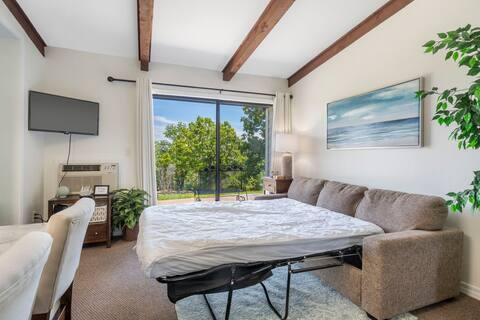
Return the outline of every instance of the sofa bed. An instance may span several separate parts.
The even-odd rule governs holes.
[[[203,295],[209,307],[208,293],[228,292],[225,316],[228,320],[233,291],[260,283],[271,308],[280,319],[288,318],[290,277],[296,273],[313,271],[330,285],[366,311],[372,318],[385,319],[458,295],[459,290],[463,235],[461,231],[443,228],[448,212],[443,198],[375,189],[319,179],[295,178],[286,194],[265,195],[257,197],[255,201],[181,204],[150,207],[142,213],[136,251],[146,276],[168,285],[168,296],[172,303],[192,295]],[[271,303],[263,281],[272,275],[272,269],[287,265],[286,299],[283,313],[278,311]],[[209,308],[213,319],[216,314]]]

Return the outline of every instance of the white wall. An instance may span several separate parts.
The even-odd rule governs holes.
[[[450,129],[438,125],[430,121],[434,107],[432,99],[425,100],[425,147],[420,149],[399,149],[327,151],[325,121],[326,103],[421,76],[425,78],[425,89],[434,85],[443,88],[457,87],[462,88],[468,85],[470,79],[465,76],[465,69],[459,70],[452,62],[446,63],[441,55],[435,56],[423,54],[422,44],[435,37],[437,33],[469,24],[480,25],[480,2],[476,0],[461,0],[453,2],[446,0],[423,0],[414,2],[323,65],[292,87],[294,98],[294,129],[303,139],[301,151],[295,157],[295,174],[331,179],[373,187],[444,196],[449,191],[464,190],[473,178],[472,170],[480,169],[480,151],[458,151],[454,142],[448,140]],[[480,215],[467,211],[462,214],[450,214],[448,223],[463,229],[465,233],[465,240],[463,280],[480,289]]]
[[[20,66],[19,51],[20,53],[20,45],[18,40],[14,38],[0,38],[0,46],[2,54],[0,56],[0,95],[0,106],[1,110],[0,123],[0,151],[1,149],[0,164],[0,225],[11,224],[17,222],[17,216],[12,213],[18,212],[18,192],[20,185],[17,174],[16,165],[19,161],[18,138],[18,125],[20,121],[19,109],[20,77],[18,70]]]
[[[28,223],[32,221],[33,211],[41,213],[43,209],[43,174],[44,164],[43,160],[44,148],[44,140],[45,134],[41,132],[28,131],[28,90],[38,90],[39,84],[45,72],[45,60],[33,46],[32,42],[28,42],[29,49],[24,51],[23,75],[24,79],[22,94],[23,102],[23,112],[22,116],[23,128],[23,168],[21,169],[22,175],[21,179],[23,183],[21,209],[22,214],[21,223]]]
[[[27,132],[28,89],[34,89],[43,71],[44,59],[28,38],[21,27],[2,2],[0,6],[0,27],[1,31],[0,50],[0,124],[1,141],[0,146],[0,174],[1,178],[0,185],[0,224],[31,222],[32,210],[41,211],[43,203],[43,134]]]
[[[135,185],[135,111],[136,91],[134,84],[126,83],[110,83],[105,79],[110,75],[118,78],[135,79],[141,74],[137,60],[48,47],[46,57],[46,70],[38,90],[50,93],[100,102],[100,119],[99,136],[95,137],[73,135],[71,162],[94,161],[112,161],[120,163],[120,183],[123,188]],[[286,80],[280,79],[243,75],[236,75],[231,82],[223,82],[221,73],[207,70],[170,65],[152,63],[150,67],[149,75],[152,81],[226,88],[251,91],[272,92],[279,90],[286,90]],[[68,137],[60,134],[48,133],[45,139],[44,161],[45,165],[44,174],[45,201],[55,194],[58,164],[66,160],[67,153]]]

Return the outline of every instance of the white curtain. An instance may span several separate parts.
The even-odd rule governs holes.
[[[155,154],[154,137],[153,97],[150,78],[142,77],[137,79],[136,84],[137,89],[136,136],[137,172],[137,186],[147,192],[150,196],[150,204],[155,206],[157,202],[156,191]]]
[[[274,100],[273,109],[272,133],[271,142],[271,175],[278,175],[280,171],[280,155],[276,152],[275,148],[276,144],[276,133],[292,133],[292,112],[291,97],[290,93],[277,92]]]

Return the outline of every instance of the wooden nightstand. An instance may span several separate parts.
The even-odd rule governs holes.
[[[97,214],[97,218],[92,218],[89,224],[84,241],[84,244],[91,243],[105,243],[108,248],[111,246],[111,213],[112,195],[102,197],[96,197],[94,198]],[[71,195],[64,198],[53,198],[48,201],[48,219],[59,210],[61,210],[72,205],[80,199],[80,197],[76,195]],[[99,212],[103,215],[98,216]]]
[[[263,182],[264,186],[264,190],[265,192],[270,194],[287,193],[290,185],[293,179],[291,178],[280,178],[268,177],[264,177]]]

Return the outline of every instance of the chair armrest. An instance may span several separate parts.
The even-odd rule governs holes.
[[[412,230],[378,235],[366,237],[363,242],[362,302],[362,308],[378,319],[390,318],[396,315],[459,295],[460,275],[462,260],[463,232],[455,229],[448,229],[440,231],[432,231]]]
[[[31,232],[36,231],[40,231],[47,232],[47,223],[36,223],[34,224],[12,225],[0,226],[0,251],[4,251],[10,247],[14,243],[25,235]]]
[[[278,193],[280,194],[276,194],[260,195],[255,197],[254,200],[272,200],[284,198],[287,198],[287,193]]]

